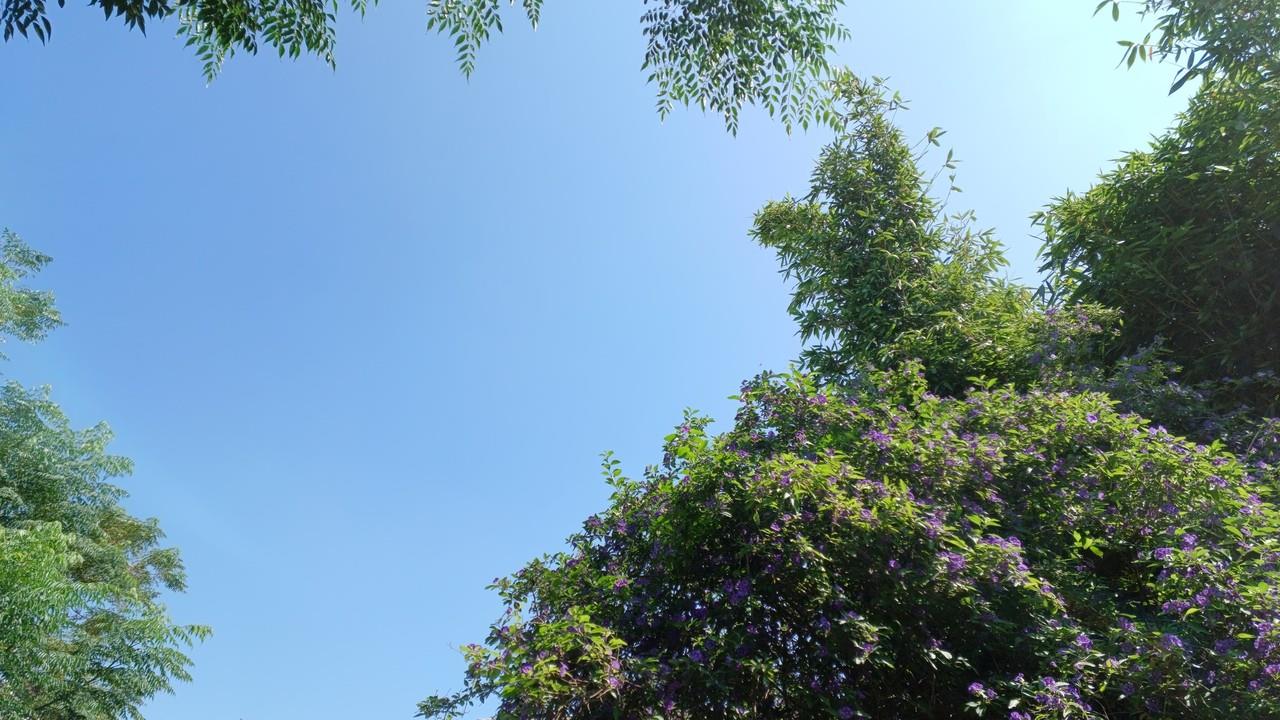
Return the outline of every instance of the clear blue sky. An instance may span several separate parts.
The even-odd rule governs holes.
[[[423,3],[384,3],[363,21],[342,17],[337,73],[317,62],[238,57],[212,87],[203,86],[197,63],[161,25],[146,39],[82,7],[54,8],[54,42],[0,45],[0,220],[56,259],[39,284],[54,290],[69,324],[36,348],[10,347],[3,374],[28,384],[46,384],[80,426],[106,418],[119,433],[115,449],[137,460],[129,508],[159,518],[190,570],[190,592],[170,602],[177,619],[214,625],[215,636],[194,651],[196,681],[149,705],[152,720],[408,718],[423,695],[459,686],[462,665],[455,646],[482,638],[499,608],[485,583],[559,543],[606,500],[597,454],[614,448],[632,472],[657,459],[660,441],[687,405],[727,418],[738,381],[766,368],[783,369],[799,350],[774,258],[746,237],[753,212],[767,200],[803,192],[823,131],[790,137],[764,116],[748,114],[736,139],[713,117],[682,111],[660,124],[641,70],[640,1],[549,0],[538,32],[514,25],[483,52],[471,83],[456,74],[448,41],[425,33]],[[1112,159],[1166,126],[1186,97],[1167,98],[1168,69],[1116,70],[1121,29],[1083,2],[852,2],[844,15],[854,35],[836,59],[861,73],[887,75],[914,105],[901,120],[913,134],[940,124],[963,162],[956,208],[971,206],[1009,245],[1015,276],[1035,274],[1028,214],[1067,188],[1082,189]]]

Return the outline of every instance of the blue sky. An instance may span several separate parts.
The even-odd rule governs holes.
[[[608,495],[598,475],[598,453],[614,448],[632,473],[658,458],[659,443],[687,406],[728,418],[738,381],[764,369],[784,369],[799,349],[774,258],[746,237],[753,213],[766,201],[802,192],[825,131],[791,136],[755,112],[731,138],[716,117],[681,111],[660,124],[641,70],[640,1],[548,0],[538,32],[514,24],[484,51],[470,83],[457,75],[447,39],[426,35],[423,3],[384,4],[364,19],[341,17],[337,73],[316,62],[239,57],[207,88],[193,59],[162,25],[143,38],[83,7],[54,8],[54,41],[1,45],[0,221],[56,260],[38,283],[55,291],[68,324],[38,347],[7,347],[6,377],[49,386],[78,425],[108,420],[138,471],[124,481],[134,513],[157,516],[189,566],[191,591],[170,601],[178,620],[211,624],[216,635],[194,651],[196,681],[149,705],[152,720],[408,718],[421,696],[458,687],[463,667],[455,647],[481,638],[500,607],[483,586],[540,552],[555,549]],[[1014,276],[1035,276],[1029,214],[1066,188],[1083,189],[1110,160],[1167,126],[1186,96],[1167,97],[1168,68],[1114,69],[1125,28],[1092,16],[1090,2],[851,3],[843,15],[854,36],[835,59],[861,73],[886,75],[913,103],[901,123],[915,136],[938,124],[962,161],[957,209],[970,207],[1008,244]]]

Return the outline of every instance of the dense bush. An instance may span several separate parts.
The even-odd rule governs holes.
[[[915,366],[872,376],[855,395],[818,391],[804,376],[762,377],[744,387],[734,429],[709,439],[705,420],[691,417],[668,440],[664,465],[634,483],[607,467],[616,491],[609,511],[590,519],[565,552],[544,557],[496,585],[509,607],[484,644],[467,648],[468,684],[463,694],[424,702],[423,712],[445,716],[492,693],[502,699],[498,718],[953,717],[985,711],[1000,718],[1277,717],[1280,706],[1280,540],[1273,497],[1278,471],[1184,441],[1132,414],[1118,413],[1105,395],[989,390],[952,400],[930,394]]]

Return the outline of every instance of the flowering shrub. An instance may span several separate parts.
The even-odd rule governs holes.
[[[754,236],[776,252],[794,289],[790,310],[809,346],[801,359],[810,375],[762,375],[744,386],[734,428],[712,438],[708,419],[691,416],[667,439],[663,463],[633,482],[606,458],[613,503],[569,540],[569,550],[544,557],[494,584],[507,606],[484,643],[465,647],[468,670],[462,691],[422,702],[423,716],[455,718],[475,703],[496,700],[498,720],[994,717],[1009,720],[1159,718],[1280,718],[1280,515],[1274,503],[1280,480],[1280,423],[1265,417],[1278,405],[1270,315],[1255,313],[1234,330],[1256,280],[1250,262],[1230,268],[1247,292],[1208,296],[1228,311],[1141,313],[1132,296],[1184,291],[1190,282],[1162,286],[1103,255],[1076,252],[1111,238],[1063,209],[1094,209],[1064,202],[1047,217],[1048,257],[1060,276],[1039,296],[998,277],[1003,258],[991,234],[972,230],[970,214],[946,215],[891,115],[903,105],[880,84],[842,75],[835,85],[838,137],[820,156],[808,198],[769,204],[756,218]],[[1143,253],[1212,289],[1221,276],[1150,245],[1186,239],[1181,227],[1141,233]],[[1156,192],[1129,199],[1108,191],[1085,196],[1111,210],[1144,209]],[[1259,210],[1233,228],[1248,253],[1273,224],[1255,223]],[[1202,319],[1225,332],[1208,354],[1193,331]],[[1221,212],[1211,207],[1194,218],[1210,229]],[[1197,212],[1195,192],[1178,197]],[[1271,195],[1248,195],[1264,206]]]
[[[873,375],[851,395],[819,390],[805,375],[762,376],[744,386],[734,429],[711,438],[707,419],[690,416],[667,440],[664,462],[639,481],[625,479],[610,458],[605,471],[615,490],[611,506],[570,539],[568,551],[543,557],[495,584],[508,606],[484,643],[464,649],[469,666],[464,690],[422,702],[424,716],[456,717],[470,704],[496,696],[499,718],[954,717],[983,715],[1002,718],[1276,717],[1280,701],[1280,608],[1275,467],[1183,440],[1135,415],[1118,412],[1107,395],[985,389],[958,400],[931,395],[918,365]]]

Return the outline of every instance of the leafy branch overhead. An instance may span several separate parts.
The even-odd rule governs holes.
[[[845,0],[639,0],[646,48],[642,67],[656,86],[658,115],[665,117],[676,105],[693,106],[721,115],[730,131],[736,132],[742,107],[758,104],[788,128],[837,123],[830,104],[829,61],[834,43],[850,37],[836,16]],[[252,54],[271,48],[282,57],[317,56],[334,67],[337,15],[346,7],[363,17],[370,0],[88,0],[109,19],[118,18],[129,28],[145,32],[148,22],[171,19],[201,61],[206,80],[212,81],[236,51]],[[1171,90],[1197,77],[1259,73],[1272,78],[1280,66],[1280,0],[1141,0],[1136,3],[1141,19],[1154,19],[1154,27],[1141,41],[1121,40],[1128,65],[1139,59],[1171,60],[1181,65]],[[504,30],[504,17],[511,13],[537,28],[544,0],[428,0],[427,28],[449,37],[455,45],[457,65],[467,77],[475,71],[480,46]],[[18,35],[48,41],[53,31],[47,0],[0,0],[0,31],[6,41]],[[1120,19],[1122,2],[1101,0],[1094,9]]]
[[[650,82],[657,85],[657,110],[663,118],[678,104],[722,114],[729,129],[736,133],[740,109],[746,104],[760,104],[772,115],[780,118],[788,129],[830,119],[826,78],[833,41],[848,39],[847,30],[835,19],[842,0],[646,0],[641,21],[647,44],[643,65]],[[515,4],[514,0],[431,0],[427,27],[451,36],[457,49],[457,62],[467,77],[474,71],[478,48],[495,32],[503,31],[503,7]],[[536,29],[540,18],[542,0],[520,0],[528,21]]]
[[[789,128],[827,119],[825,80],[832,43],[848,37],[836,16],[842,0],[642,0],[641,26],[647,44],[642,66],[657,89],[657,109],[663,117],[676,105],[694,106],[723,116],[728,128],[735,132],[743,105],[760,105]],[[225,61],[239,51],[255,55],[261,49],[273,49],[282,57],[316,56],[335,65],[336,17],[346,3],[342,0],[90,0],[108,19],[119,18],[128,26],[145,32],[150,21],[176,19],[178,33],[198,55],[207,81],[216,77]],[[458,66],[467,77],[475,71],[479,48],[504,28],[504,16],[512,11],[536,29],[544,0],[432,0],[427,5],[427,28],[450,37],[456,48]],[[0,0],[0,23],[6,41],[19,34],[47,41],[53,32],[45,0]],[[367,11],[369,0],[350,0],[349,8],[361,16]]]
[[[1180,66],[1170,91],[1175,92],[1191,79],[1223,76],[1236,81],[1256,74],[1267,80],[1275,79],[1280,70],[1280,0],[1141,0],[1138,14],[1142,19],[1155,18],[1154,27],[1140,41],[1123,40],[1119,43],[1124,49],[1121,62],[1131,67],[1138,60],[1155,60],[1170,61]],[[1120,19],[1122,3],[1117,0],[1100,0],[1094,13],[1109,12],[1113,19]]]

